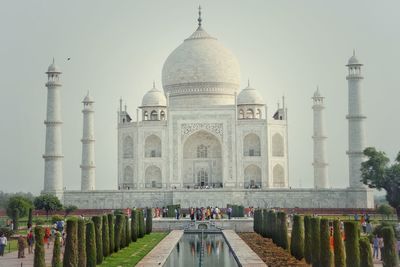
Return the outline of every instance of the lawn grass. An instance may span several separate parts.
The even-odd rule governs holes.
[[[8,240],[7,245],[4,251],[5,254],[11,252],[15,251],[17,250],[18,242],[17,244],[17,239],[10,239],[12,240]]]
[[[127,247],[123,249],[116,253],[114,253],[110,256],[105,258],[102,264],[97,266],[116,267],[128,267],[134,266],[146,255],[169,233],[161,232],[163,233],[157,232],[153,232],[149,235],[146,235],[142,238],[138,238],[137,242],[133,242]]]

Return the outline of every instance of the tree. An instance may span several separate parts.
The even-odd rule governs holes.
[[[114,252],[118,252],[120,250],[121,238],[123,224],[123,220],[124,218],[122,214],[117,214],[116,217],[115,226],[114,231],[115,229],[114,238],[115,243],[114,248]]]
[[[399,265],[397,252],[396,245],[396,240],[393,229],[392,227],[383,227],[381,231],[384,243],[383,254],[382,252],[383,259],[382,257],[384,267],[398,267]]]
[[[27,227],[30,228],[32,227],[32,207],[30,207],[28,213],[28,218]]]
[[[61,204],[59,199],[54,195],[50,194],[42,194],[34,199],[34,205],[37,210],[45,210],[46,212],[47,219],[50,212],[51,212],[63,209],[62,208],[62,204]]]
[[[44,230],[42,227],[38,226],[36,227],[35,227],[34,231],[36,242],[35,240],[34,259],[34,267],[46,267],[45,260],[45,254],[43,241],[44,239]]]
[[[311,264],[312,260],[312,242],[311,223],[311,217],[307,215],[304,218],[304,255],[305,259],[308,264]]]
[[[329,267],[332,266],[332,253],[330,247],[330,236],[329,223],[328,219],[322,218],[320,221],[320,260],[321,266],[325,267]]]
[[[109,233],[109,254],[112,254],[114,251],[114,244],[115,246],[114,239],[114,216],[113,214],[109,214],[107,215],[108,219],[109,227],[108,225]]]
[[[360,265],[360,260],[359,239],[359,235],[358,222],[350,221],[344,223],[344,227],[346,240],[345,242],[346,258],[346,265],[348,266],[355,267],[359,267]]]
[[[127,244],[124,244],[128,247],[132,240],[131,237],[131,232],[129,218],[128,216],[125,216],[125,241],[126,239],[125,243]]]
[[[92,222],[91,220],[87,222],[86,227],[86,256],[87,262],[86,266],[89,267],[96,267],[96,258],[97,260],[96,253],[96,245],[95,230],[93,220]]]
[[[101,264],[103,260],[103,254],[102,235],[102,217],[100,216],[93,216],[92,219],[95,229],[96,248],[96,262],[97,264]]]
[[[58,231],[57,233],[56,231],[54,244],[53,251],[52,263],[51,266],[54,267],[62,267],[61,254],[61,243],[60,241],[61,235]]]
[[[86,221],[83,219],[79,219],[78,222],[78,236],[79,240],[78,245],[78,267],[86,267],[87,263],[86,244]]]
[[[291,236],[290,249],[291,254],[297,259],[301,261],[304,257],[304,221],[302,216],[298,215],[294,215],[293,220],[293,224]]]
[[[276,212],[273,211],[270,213],[271,227],[272,241],[276,244],[277,244],[278,236],[277,232],[278,232],[277,216]]]
[[[377,209],[377,211],[378,213],[386,216],[387,218],[394,213],[394,208],[387,204],[381,204]]]
[[[67,217],[69,214],[78,209],[77,206],[73,205],[68,205],[64,207],[64,211],[65,213],[64,217]]]
[[[278,224],[279,234],[278,232],[279,239],[279,243],[278,245],[284,249],[287,250],[289,249],[288,238],[287,219],[286,213],[284,212],[278,212]]]
[[[109,255],[110,255],[110,241],[109,226],[108,217],[107,215],[103,215],[102,218],[103,221],[102,226],[102,236],[103,252],[103,256],[106,257]]]
[[[338,220],[334,220],[333,224],[334,230],[334,263],[335,267],[345,267],[345,259],[344,246],[340,228],[340,221]]]
[[[370,243],[368,238],[364,237],[365,238],[360,238],[359,242],[360,250],[360,266],[365,267],[372,267],[374,266],[371,252],[371,248]]]
[[[151,208],[147,208],[146,217],[146,234],[150,234],[152,231],[152,210]]]
[[[325,267],[320,265],[320,218],[318,217],[315,217],[311,218],[311,228],[312,248],[312,266],[315,267]]]
[[[132,209],[131,216],[131,238],[133,242],[136,242],[138,237],[138,214],[136,210],[137,209]]]
[[[123,216],[121,229],[120,244],[121,249],[126,247],[126,217],[124,214]]]
[[[145,234],[144,223],[144,219],[143,210],[139,209],[138,211],[139,215],[139,229],[138,236],[139,238],[143,238]]]
[[[66,239],[64,256],[63,261],[63,266],[66,267],[76,267],[78,264],[78,222],[76,218],[71,218],[67,220],[66,225]]]
[[[24,197],[16,195],[16,196],[11,197],[8,199],[6,212],[9,217],[13,220],[14,228],[15,230],[18,229],[18,222],[20,217],[24,217],[28,215],[28,211],[32,206],[32,202],[28,199]]]
[[[400,220],[400,152],[398,153],[394,163],[390,165],[390,160],[383,151],[377,151],[374,147],[369,147],[364,150],[364,154],[367,158],[366,162],[362,162],[361,170],[362,174],[362,180],[364,184],[368,185],[368,187],[373,188],[380,190],[384,189],[386,192],[386,199],[391,206],[396,209],[398,220]]]

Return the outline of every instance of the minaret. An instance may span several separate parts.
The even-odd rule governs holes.
[[[318,86],[312,98],[313,100],[313,134],[314,158],[313,164],[314,170],[314,188],[328,188],[328,165],[326,162],[326,144],[325,142],[327,138],[325,135],[324,122],[323,110],[325,109],[324,102],[324,98],[320,94]]]
[[[48,80],[46,84],[47,90],[47,115],[44,123],[46,126],[46,135],[45,152],[43,156],[45,164],[44,179],[44,193],[50,193],[62,197],[63,189],[63,166],[62,161],[63,157],[62,152],[62,137],[61,128],[62,124],[61,117],[61,100],[60,89],[61,85],[59,78],[61,72],[57,67],[53,59],[52,64],[48,67],[48,71],[46,73],[48,76]]]
[[[347,152],[349,159],[349,185],[353,188],[364,188],[363,184],[361,181],[361,170],[360,172],[361,164],[364,159],[363,151],[365,147],[364,119],[367,118],[363,115],[362,108],[362,95],[361,83],[363,79],[361,72],[361,66],[364,66],[358,61],[353,50],[353,55],[349,60],[347,65],[348,69],[348,74],[346,78],[348,81],[348,114],[346,117],[348,120],[348,136],[349,148]]]
[[[83,135],[81,140],[82,144],[82,162],[80,166],[81,170],[81,191],[86,191],[95,190],[95,160],[94,145],[95,141],[94,136],[94,118],[93,101],[88,92],[82,103],[84,107],[82,111],[83,115]]]

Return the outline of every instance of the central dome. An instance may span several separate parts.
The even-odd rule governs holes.
[[[187,99],[195,94],[196,104],[221,105],[234,104],[234,96],[240,86],[240,69],[238,61],[231,51],[226,48],[215,38],[210,36],[200,25],[196,31],[170,54],[164,64],[162,72],[162,83],[165,93],[170,95],[171,100],[170,105],[192,104],[187,103]],[[202,98],[206,98],[206,103],[203,103]]]

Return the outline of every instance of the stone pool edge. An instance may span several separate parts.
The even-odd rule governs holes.
[[[268,267],[261,259],[233,230],[222,230],[222,233],[227,242],[228,245],[231,249],[239,265],[245,267]]]
[[[140,267],[144,267],[163,266],[172,251],[183,235],[184,231],[182,230],[173,230],[152,249],[136,266]]]

